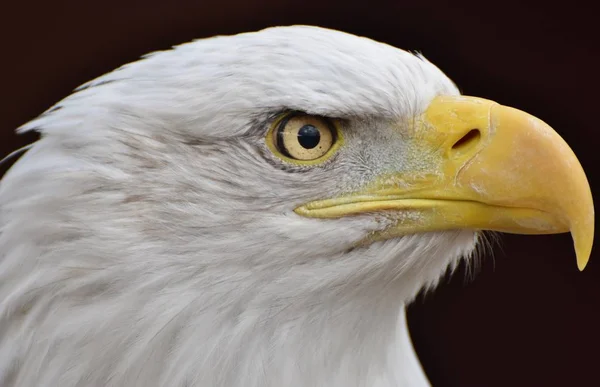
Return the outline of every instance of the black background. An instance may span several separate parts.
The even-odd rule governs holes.
[[[2,3],[0,30],[1,55],[0,64],[0,154],[5,154],[31,141],[34,136],[15,136],[14,129],[44,111],[80,84],[148,53],[196,38],[254,30],[274,25],[313,24],[363,35],[406,49],[421,51],[456,82],[465,94],[488,98],[532,113],[552,125],[574,149],[586,171],[594,193],[600,193],[599,110],[600,37],[595,9],[583,2],[527,3],[512,1],[367,1],[357,2],[329,1],[225,0],[221,1],[111,0],[96,2],[77,0]],[[464,267],[435,292],[419,298],[409,311],[409,320],[417,351],[434,386],[577,386],[598,385],[600,338],[600,249],[594,249],[590,264],[583,273],[578,272],[569,235],[546,236],[504,235],[493,256],[487,256],[475,279],[470,279]]]

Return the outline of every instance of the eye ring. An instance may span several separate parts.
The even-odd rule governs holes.
[[[301,165],[314,165],[322,162],[329,158],[341,146],[342,138],[337,123],[333,120],[319,116],[300,113],[287,113],[275,121],[266,137],[267,146],[277,156],[288,162]]]

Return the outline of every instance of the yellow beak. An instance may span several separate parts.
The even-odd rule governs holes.
[[[297,208],[296,213],[307,217],[334,218],[369,212],[385,212],[399,214],[396,225],[381,233],[375,238],[388,238],[410,233],[456,229],[490,230],[523,234],[548,234],[572,232],[579,270],[583,270],[589,259],[594,237],[594,211],[591,191],[583,169],[571,149],[553,129],[540,120],[524,112],[500,105],[492,101],[470,97],[436,97],[422,116],[418,117],[411,138],[412,148],[427,152],[427,172],[404,172],[383,176],[360,191],[343,197],[315,201]]]

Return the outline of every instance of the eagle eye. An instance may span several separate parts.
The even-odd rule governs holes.
[[[282,119],[277,120],[267,137],[267,143],[270,147],[272,151],[286,160],[303,164],[322,161],[335,150],[339,138],[339,134],[336,127],[332,121],[326,118],[318,116],[297,113],[285,115]]]

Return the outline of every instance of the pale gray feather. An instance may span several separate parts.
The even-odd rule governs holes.
[[[3,387],[74,386],[274,386],[380,387],[427,385],[408,337],[403,308],[424,287],[433,287],[444,272],[473,251],[478,236],[470,230],[413,235],[354,248],[368,233],[385,228],[392,220],[382,213],[328,221],[298,217],[292,210],[302,203],[360,188],[388,169],[419,169],[419,159],[403,156],[403,142],[389,143],[390,125],[408,130],[408,118],[423,111],[434,95],[459,93],[453,83],[426,59],[380,43],[336,31],[298,26],[196,41],[154,54],[90,82],[21,129],[41,131],[43,137],[13,167],[0,183],[0,383]],[[331,161],[315,168],[285,166],[267,150],[263,139],[277,112],[295,110],[343,119],[346,145]]]

